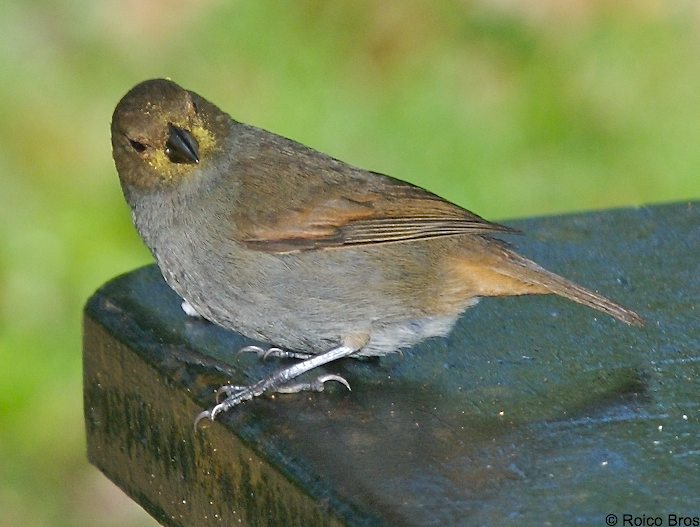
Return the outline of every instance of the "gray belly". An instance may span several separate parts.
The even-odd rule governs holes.
[[[431,336],[448,334],[459,313],[431,313],[427,307],[438,292],[436,282],[439,278],[431,252],[413,244],[397,245],[387,252],[386,245],[348,249],[317,251],[280,255],[249,250],[231,241],[219,247],[194,246],[181,239],[176,242],[171,239],[162,245],[162,249],[154,252],[162,272],[169,285],[204,317],[224,327],[286,349],[320,353],[337,346],[344,336],[362,333],[370,334],[370,341],[360,354],[381,355],[407,347]]]

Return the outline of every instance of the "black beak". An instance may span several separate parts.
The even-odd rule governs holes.
[[[169,124],[169,135],[165,152],[169,159],[174,163],[199,163],[198,143],[188,130]]]

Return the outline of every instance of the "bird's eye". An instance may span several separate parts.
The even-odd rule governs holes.
[[[146,145],[140,142],[133,140],[129,140],[129,142],[131,146],[136,152],[141,153],[145,151],[147,147]]]

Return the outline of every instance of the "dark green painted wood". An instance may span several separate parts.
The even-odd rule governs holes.
[[[554,297],[487,299],[466,313],[448,338],[428,341],[401,355],[366,361],[347,359],[326,369],[347,377],[353,389],[259,399],[235,409],[220,422],[192,432],[193,416],[213,403],[212,390],[224,382],[249,383],[281,366],[275,359],[261,364],[254,355],[236,356],[234,352],[250,340],[186,316],[154,267],[137,270],[109,282],[90,299],[85,310],[85,412],[90,460],[165,525],[370,525],[572,525],[603,525],[606,514],[664,515],[700,516],[700,312],[700,202],[511,222],[528,234],[511,240],[524,255],[637,311],[648,320],[645,328],[630,328],[588,309]]]

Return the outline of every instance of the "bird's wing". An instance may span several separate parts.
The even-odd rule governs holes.
[[[255,250],[273,253],[286,253],[322,249],[405,241],[464,234],[517,233],[516,230],[490,222],[419,187],[375,173],[366,173],[369,178],[370,185],[332,185],[320,192],[309,194],[290,208],[262,218],[238,217],[237,222],[240,228],[236,237],[238,241]]]

